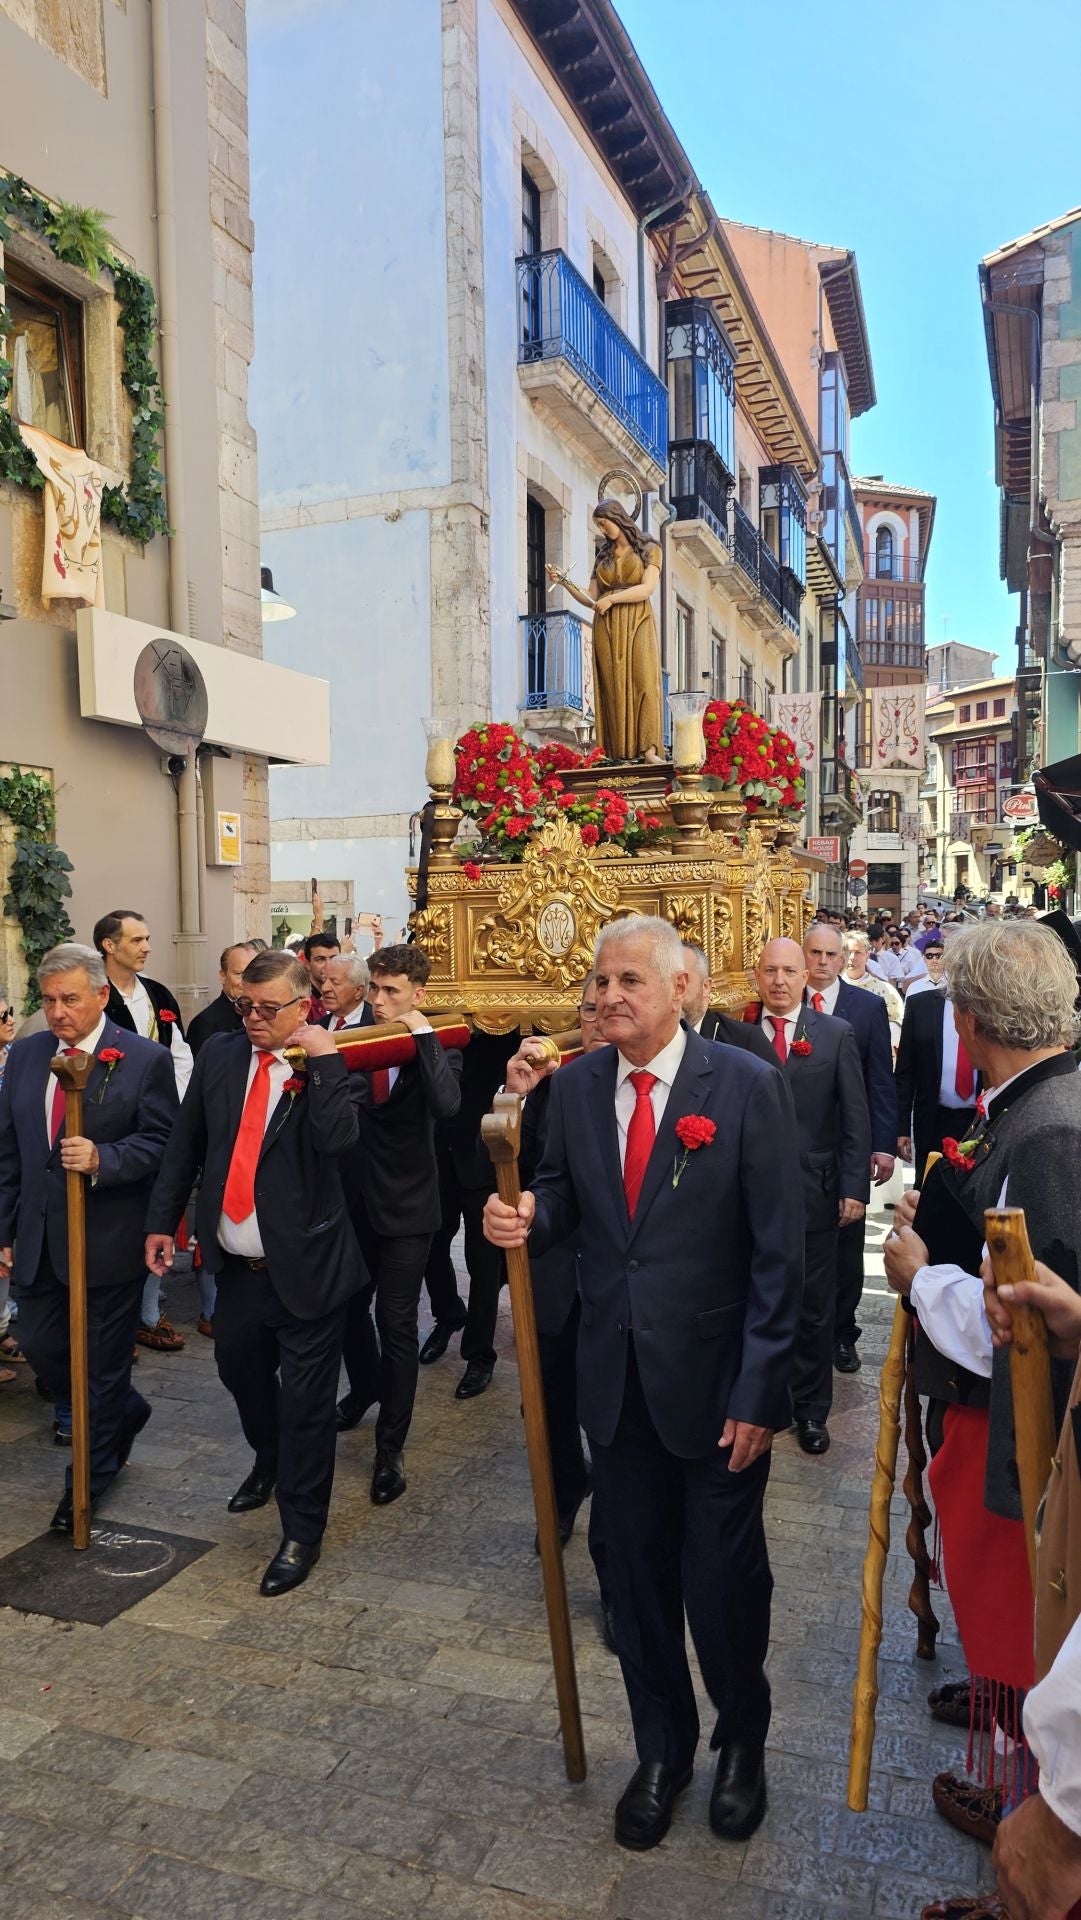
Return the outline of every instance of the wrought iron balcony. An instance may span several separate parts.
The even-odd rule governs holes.
[[[782,588],[782,616],[786,625],[798,636],[800,629],[801,606],[804,595],[804,585],[786,568],[782,568],[781,578]]]
[[[759,536],[754,524],[737,499],[732,499],[732,511],[733,546],[736,560],[757,588],[759,582]]]
[[[916,642],[863,642],[859,650],[865,667],[884,667],[925,672],[926,660],[923,644]]]
[[[524,698],[521,705],[523,711],[533,713],[549,709],[583,711],[583,667],[582,622],[574,612],[564,610],[520,616],[519,623],[522,638]]]
[[[729,477],[713,445],[707,440],[672,441],[669,448],[669,497],[678,520],[704,520],[719,541],[729,543],[728,512]]]
[[[885,558],[875,550],[864,548],[864,567],[868,583],[874,581],[919,583],[921,579],[919,558],[913,557],[903,557],[896,555]]]
[[[778,560],[766,542],[759,535],[758,546],[759,582],[762,595],[779,615],[782,609],[781,569]]]
[[[641,357],[601,301],[563,252],[555,250],[517,259],[518,301],[521,331],[518,356],[521,366],[534,366],[551,361],[566,362],[651,460],[663,469],[667,450],[668,397],[666,388]]]
[[[823,759],[821,766],[821,794],[824,800],[834,799],[842,801],[854,814],[859,815],[861,810],[857,777],[845,762],[838,759]]]

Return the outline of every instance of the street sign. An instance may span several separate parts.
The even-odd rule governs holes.
[[[849,860],[849,874],[854,878],[864,878],[867,873],[867,864],[864,860],[857,858]]]
[[[840,836],[810,836],[806,842],[807,851],[815,857],[822,859],[832,864],[838,863],[840,858]]]
[[[1035,822],[1038,818],[1038,809],[1035,793],[1031,790],[1022,790],[1008,795],[1003,799],[1001,808],[1003,819],[1017,825]]]
[[[862,898],[867,892],[867,882],[859,878],[849,879],[848,892],[850,896],[856,899]]]

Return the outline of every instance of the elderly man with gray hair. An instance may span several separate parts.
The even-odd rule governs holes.
[[[31,1365],[56,1399],[69,1398],[69,1370],[66,1172],[86,1174],[86,1272],[90,1379],[90,1489],[92,1503],[103,1494],[123,1464],[152,1409],[131,1386],[131,1361],[144,1282],[143,1225],[148,1199],[179,1106],[170,1054],[157,1043],[116,1026],[105,1014],[110,988],[103,960],[93,948],[70,942],[46,954],[37,973],[48,1031],[27,1036],[13,1049],[0,1092],[0,1276],[13,1274],[22,1346]],[[95,1058],[84,1096],[84,1136],[66,1138],[63,1090],[49,1068],[55,1053],[82,1052]],[[70,1470],[67,1487],[50,1524],[69,1533],[73,1527]]]
[[[790,1420],[789,1386],[803,1282],[803,1206],[794,1116],[780,1073],[750,1052],[705,1041],[680,1020],[688,973],[677,931],[665,921],[633,915],[605,926],[595,948],[595,997],[602,1046],[565,1065],[552,1079],[544,1159],[516,1211],[493,1196],[485,1209],[485,1232],[500,1247],[529,1243],[540,1254],[576,1234],[581,1307],[578,1355],[579,1414],[589,1440],[617,1644],[640,1763],[616,1808],[615,1837],[625,1848],[651,1849],[669,1829],[675,1800],[691,1779],[700,1725],[685,1647],[685,1615],[717,1718],[710,1744],[720,1750],[710,1804],[710,1825],[724,1839],[742,1840],[759,1825],[766,1807],[764,1748],[771,1711],[765,1671],[772,1582],[761,1516],[774,1432]]]
[[[995,1737],[1020,1742],[1020,1705],[1033,1680],[1033,1599],[1019,1493],[1008,1355],[993,1354],[981,1279],[985,1209],[1005,1206],[1024,1208],[1033,1254],[1078,1289],[1081,1246],[1081,1084],[1074,1055],[1076,978],[1072,960],[1053,933],[1033,923],[993,919],[958,934],[949,946],[947,988],[957,1033],[984,1082],[975,1122],[960,1141],[948,1138],[920,1193],[901,1206],[884,1254],[889,1284],[906,1298],[917,1316],[916,1379],[928,1403],[927,1425],[933,1453],[929,1479],[942,1535],[944,1575],[972,1679],[957,1700],[932,1699],[940,1718],[951,1705],[966,1724],[972,1716],[988,1753]],[[938,1811],[961,1830],[991,1842],[1003,1811],[1003,1788],[942,1774],[933,1783]],[[1051,1361],[1060,1418],[1069,1392],[1071,1363]],[[1004,1777],[1025,1780],[1026,1766],[1007,1763]],[[996,1702],[998,1727],[987,1723],[990,1702]]]

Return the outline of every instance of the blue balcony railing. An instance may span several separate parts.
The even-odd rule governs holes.
[[[759,561],[759,540],[757,528],[737,499],[732,498],[731,509],[734,553],[737,561],[757,587],[760,574]]]
[[[517,262],[520,327],[519,362],[526,364],[563,357],[605,403],[614,416],[659,466],[666,463],[668,402],[667,389],[639,355],[596,294],[561,250],[520,257]]]
[[[524,698],[521,709],[530,712],[553,709],[583,710],[582,623],[575,613],[565,610],[520,616],[519,623],[522,638]]]

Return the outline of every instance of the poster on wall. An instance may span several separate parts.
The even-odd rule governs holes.
[[[818,719],[819,695],[813,692],[798,693],[775,693],[770,696],[768,718],[771,725],[781,729],[793,740],[802,766],[805,772],[815,766],[818,755]]]
[[[891,686],[871,689],[871,763],[874,768],[905,767],[922,768],[925,760],[925,706],[926,688],[922,685]]]

